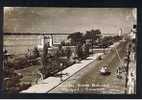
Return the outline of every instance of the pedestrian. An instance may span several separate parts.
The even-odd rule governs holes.
[[[118,79],[122,79],[120,68],[121,67],[118,67],[116,73],[116,75]]]

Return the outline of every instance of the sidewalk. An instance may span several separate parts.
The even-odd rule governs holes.
[[[63,75],[62,79],[62,82],[60,77],[50,77],[41,81],[37,84],[32,86],[28,89],[21,92],[22,93],[49,93],[47,92],[53,89],[65,81],[71,77],[76,73],[87,66],[89,64],[94,61],[97,57],[103,54],[104,53],[96,53],[98,54],[94,54],[94,55],[87,58],[88,59],[83,60],[79,63],[73,65],[67,68],[62,71],[63,74],[66,73],[67,73],[67,75]]]
[[[130,61],[129,67],[128,80],[128,94],[135,94],[136,92],[136,61],[134,57],[135,53],[133,51],[130,55],[131,63]]]

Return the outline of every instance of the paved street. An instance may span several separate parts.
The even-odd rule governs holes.
[[[117,94],[124,93],[125,77],[121,78],[123,79],[118,79],[116,76],[116,68],[121,65],[117,55],[114,49],[112,49],[109,54],[106,54],[103,59],[104,60],[98,61],[100,60],[96,60],[92,63],[91,63],[86,67],[69,79],[60,85],[56,88],[50,91],[49,93],[96,93],[100,94],[105,93]],[[106,64],[110,67],[111,73],[112,74],[108,76],[104,76],[100,75],[99,70],[102,65]],[[121,43],[117,48],[117,49],[119,53],[121,58],[123,58],[124,57],[126,52],[125,51],[126,43]]]

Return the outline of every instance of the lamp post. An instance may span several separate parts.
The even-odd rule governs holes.
[[[62,77],[62,73],[63,63],[60,63],[60,65],[61,73],[59,74],[61,74],[60,79],[62,81],[63,81]]]

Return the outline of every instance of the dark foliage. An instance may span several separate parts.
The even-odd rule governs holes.
[[[101,31],[99,29],[93,30],[93,29],[89,31],[86,31],[86,33],[84,37],[86,39],[90,39],[92,42],[93,43],[100,39],[101,35]]]
[[[78,44],[83,44],[84,42],[84,40],[83,33],[80,32],[76,32],[71,34],[68,36],[68,39],[71,39],[71,44],[76,46]]]

